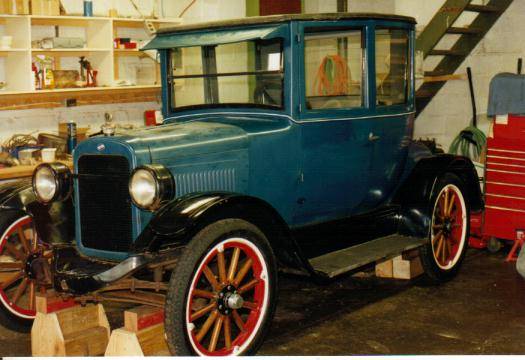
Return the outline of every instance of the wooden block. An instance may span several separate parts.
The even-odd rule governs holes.
[[[31,13],[34,15],[57,16],[61,15],[60,14],[60,7],[59,0],[31,0]]]
[[[107,349],[106,348],[105,356],[166,356],[170,355],[165,338],[164,327],[163,323],[161,323],[136,332],[129,331],[124,328],[117,329],[112,332]]]
[[[45,295],[36,295],[36,311],[41,313],[46,314],[69,308],[78,305],[73,299],[67,299],[65,300],[61,297],[55,295],[54,292],[49,292]]]
[[[376,264],[375,269],[376,276],[382,278],[392,278],[393,276],[393,261],[391,260],[387,260]]]
[[[402,256],[398,256],[392,260],[393,262],[393,277],[397,279],[403,279],[407,280],[412,279],[422,274],[423,270],[421,262],[419,257],[414,257],[405,261]]]
[[[33,356],[95,356],[103,354],[107,346],[109,339],[110,327],[102,305],[89,304],[85,306],[78,305],[53,312],[43,313],[38,311],[34,321],[31,333],[31,346]]]
[[[128,310],[124,312],[124,328],[129,331],[133,332],[137,332],[145,328],[162,323],[164,319],[164,313],[163,309],[156,307],[144,305]]]

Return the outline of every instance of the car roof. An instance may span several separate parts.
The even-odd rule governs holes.
[[[337,13],[301,14],[275,15],[250,17],[235,19],[180,25],[159,29],[157,33],[160,34],[173,33],[189,31],[207,30],[212,29],[237,27],[242,26],[259,25],[297,21],[350,20],[359,20],[367,19],[399,21],[416,24],[416,20],[412,17],[397,15],[373,13],[357,13],[339,12]]]

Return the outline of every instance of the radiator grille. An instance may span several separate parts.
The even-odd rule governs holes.
[[[131,202],[128,189],[130,170],[128,161],[124,156],[106,155],[83,155],[78,162],[78,183],[80,218],[80,231],[82,244],[86,247],[101,250],[127,252],[132,241],[132,221]]]

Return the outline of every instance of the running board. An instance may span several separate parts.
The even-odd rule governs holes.
[[[426,243],[429,239],[425,238],[408,237],[396,234],[377,239],[361,244],[344,249],[332,252],[309,260],[312,267],[318,272],[330,278],[340,275],[376,261],[395,257],[403,252],[417,248]]]

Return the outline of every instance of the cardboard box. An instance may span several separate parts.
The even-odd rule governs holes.
[[[31,0],[31,13],[34,15],[57,16],[61,15],[60,14],[60,0]]]
[[[0,10],[2,14],[17,15],[26,15],[30,14],[29,0],[1,0],[0,3],[1,3]]]

